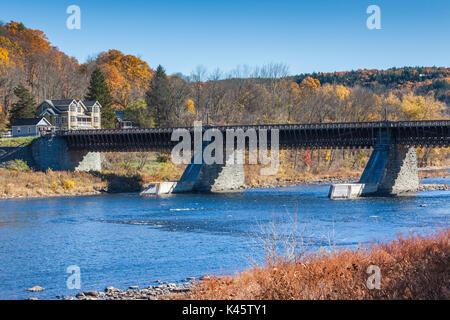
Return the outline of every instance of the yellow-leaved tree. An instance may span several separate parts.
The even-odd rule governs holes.
[[[153,72],[146,62],[133,55],[126,55],[117,50],[108,50],[110,51],[100,53],[97,59],[97,62],[100,68],[104,72],[106,82],[114,101],[114,107],[117,109],[123,109],[133,101],[142,97],[148,89]]]
[[[401,110],[408,120],[426,120],[441,119],[443,115],[443,111],[445,110],[445,105],[441,102],[434,99],[434,94],[429,94],[426,96],[417,96],[412,93],[408,93],[402,97],[401,102]]]
[[[188,113],[189,112],[191,114],[195,114],[195,105],[193,100],[192,99],[188,99],[185,101],[185,105]]]

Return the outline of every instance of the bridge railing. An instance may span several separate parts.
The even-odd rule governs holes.
[[[233,125],[203,126],[204,130],[211,128],[214,128],[223,131],[230,129],[247,129],[251,128],[256,129],[278,129],[282,130],[297,129],[330,129],[353,128],[362,128],[403,127],[445,126],[450,126],[450,120],[428,120],[424,121],[387,121],[365,122],[323,123],[299,124],[275,124]],[[143,133],[147,132],[152,133],[170,133],[177,129],[186,129],[192,131],[194,127],[172,127],[170,128],[141,128],[119,129],[91,129],[71,130],[59,131],[55,134],[64,136],[71,135],[107,134],[122,133]]]

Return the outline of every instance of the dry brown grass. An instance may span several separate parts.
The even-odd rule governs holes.
[[[358,181],[363,170],[339,169],[330,170],[322,169],[320,170],[316,169],[309,171],[298,171],[290,168],[282,167],[279,170],[276,175],[264,176],[260,174],[260,169],[263,167],[259,165],[245,165],[246,179],[246,184],[253,187],[275,185],[285,185],[303,183],[324,183],[346,181]]]
[[[74,172],[62,171],[54,172],[50,170],[43,172],[30,170],[22,171],[0,168],[0,198],[21,197],[46,196],[72,194],[79,194],[94,193],[108,185],[106,181],[92,174],[85,172]]]
[[[11,169],[0,168],[0,198],[29,197],[37,197],[56,196],[73,195],[92,194],[99,193],[100,190],[108,190],[108,192],[133,192],[140,191],[143,184],[142,179],[139,175],[123,176],[112,173],[80,172],[58,171],[47,170],[46,172],[35,171],[30,169]]]
[[[312,254],[304,256],[298,262],[286,262],[280,261],[245,271],[235,276],[212,277],[197,284],[187,295],[173,298],[182,299],[255,299],[259,300],[274,299],[290,300],[306,299],[450,299],[450,248],[449,244],[450,228],[425,237],[419,236],[400,237],[396,240],[383,244],[375,244],[367,248],[362,247],[356,250],[342,250],[329,253]],[[371,264],[379,267],[381,271],[381,289],[368,289],[366,283],[370,274],[366,273],[367,269]]]

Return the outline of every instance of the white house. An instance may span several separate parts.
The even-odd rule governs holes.
[[[43,117],[39,118],[24,118],[16,120],[12,125],[12,137],[16,137],[41,136],[44,132],[51,130],[52,126],[48,120]]]
[[[102,107],[98,101],[83,101],[75,99],[65,99],[63,100],[43,100],[37,107],[37,113],[40,117],[45,116],[48,121],[54,126],[56,130],[68,130],[91,129],[101,129],[101,107]]]

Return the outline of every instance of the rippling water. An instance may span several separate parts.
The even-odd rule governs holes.
[[[205,273],[228,274],[247,268],[256,262],[263,262],[264,253],[257,238],[266,236],[275,224],[280,241],[291,234],[295,225],[309,250],[329,248],[330,244],[349,247],[377,240],[385,241],[396,237],[397,233],[426,233],[449,225],[450,209],[449,205],[450,195],[449,191],[433,191],[421,192],[414,196],[397,198],[369,198],[339,201],[332,201],[327,198],[329,186],[325,185],[303,186],[248,190],[241,193],[204,195],[197,194],[142,198],[135,194],[106,195],[83,197],[0,201],[0,299],[20,299],[29,297],[54,298],[58,295],[69,295],[81,291],[66,289],[66,268],[72,264],[81,267],[82,290],[101,290],[110,285],[123,289],[131,285],[148,286],[159,280],[176,282],[190,276],[197,277]],[[42,293],[29,293],[24,290],[36,285],[46,288]],[[428,183],[449,183],[449,179],[435,181],[430,179]]]

